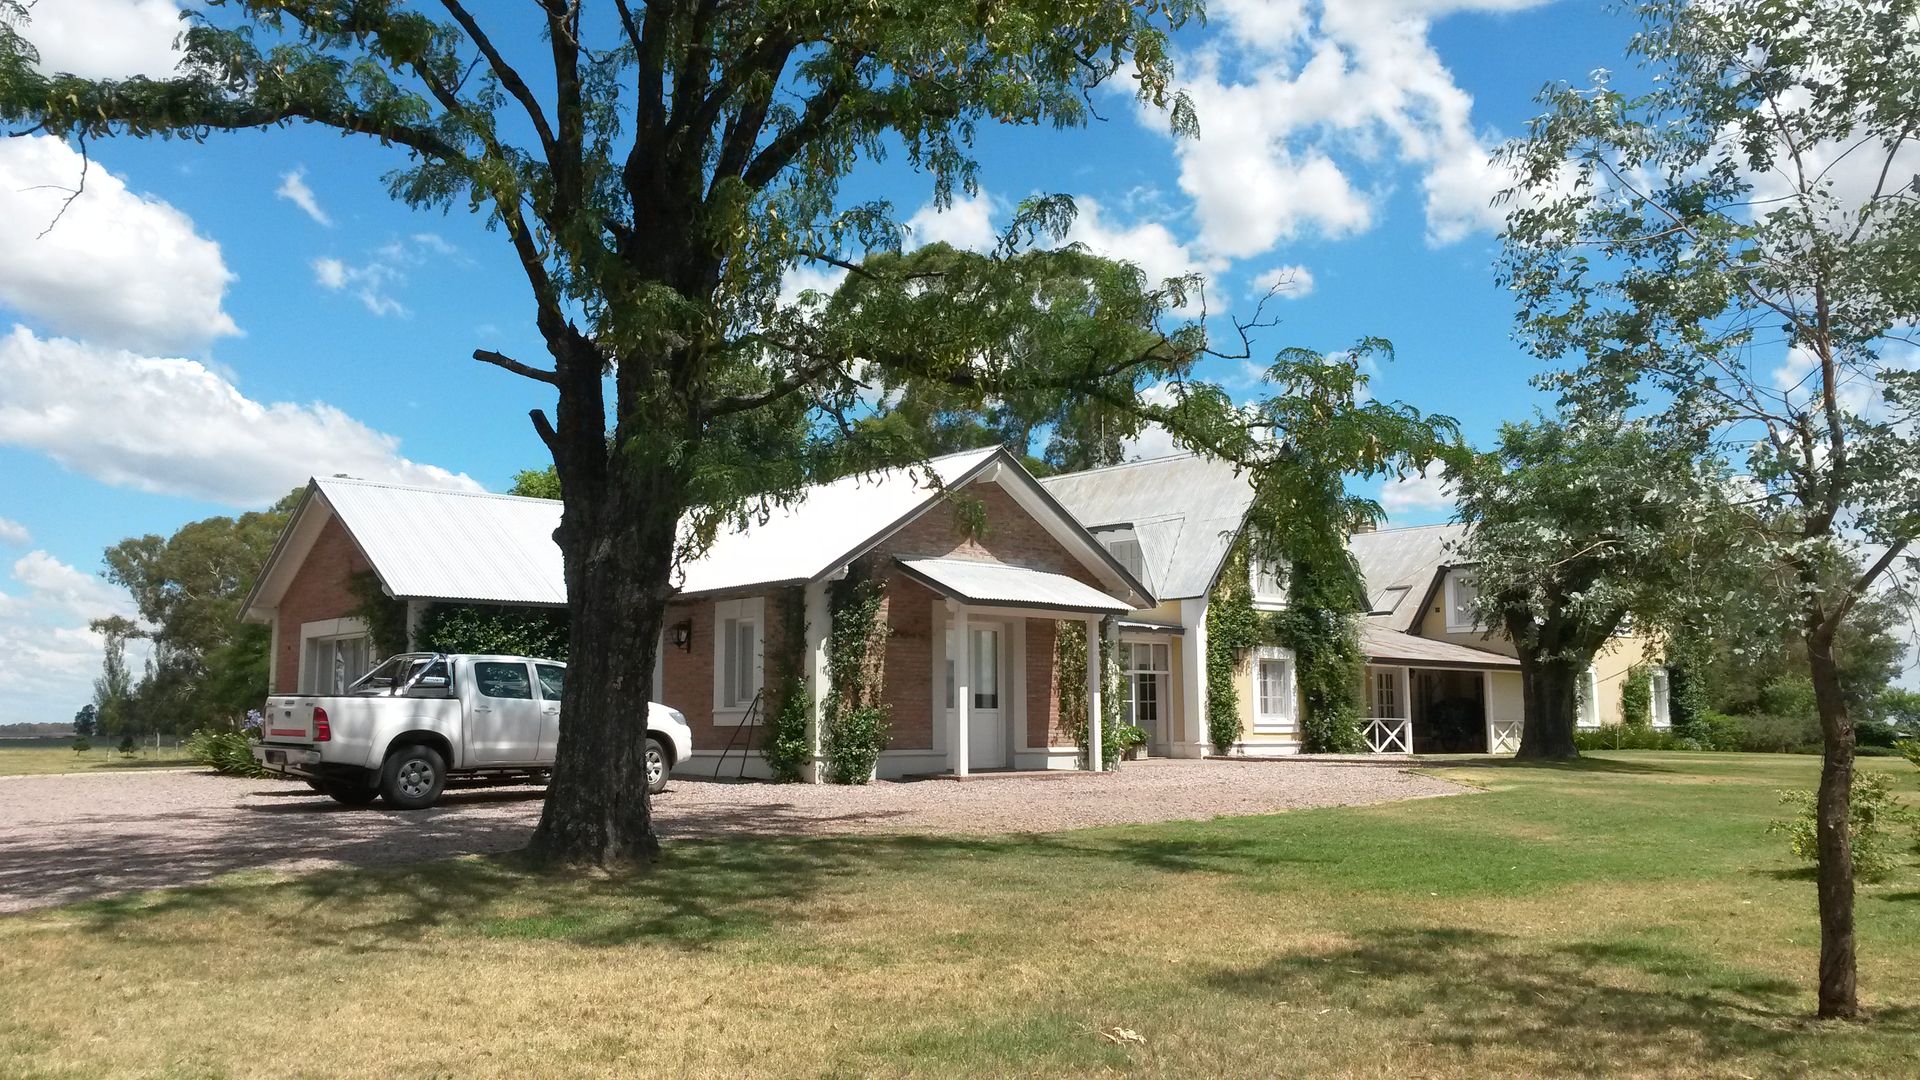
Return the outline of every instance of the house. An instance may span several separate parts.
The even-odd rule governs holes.
[[[1190,757],[1213,754],[1207,714],[1209,695],[1207,656],[1208,613],[1227,587],[1245,590],[1254,611],[1280,611],[1288,604],[1284,572],[1245,555],[1242,540],[1253,494],[1249,481],[1228,464],[1189,453],[1046,478],[1040,482],[1143,580],[1160,602],[1119,620],[1125,715],[1148,733],[1150,753]],[[1364,579],[1369,608],[1359,630],[1365,656],[1363,734],[1374,753],[1511,752],[1518,748],[1523,710],[1519,663],[1510,642],[1474,622],[1471,566],[1452,561],[1464,527],[1440,525],[1358,533],[1348,544]],[[1236,656],[1231,678],[1239,734],[1229,749],[1233,754],[1259,756],[1297,754],[1302,746],[1295,656],[1283,645],[1268,642]],[[1643,640],[1623,635],[1603,651],[1587,674],[1581,700],[1583,726],[1620,722],[1620,685],[1643,660]],[[1654,724],[1664,726],[1667,716],[1664,672],[1651,672]],[[1230,567],[1243,567],[1244,580],[1225,580]]]
[[[1090,711],[1101,704],[1097,669],[1060,671],[1056,643],[1061,626],[1078,622],[1096,634],[1109,617],[1157,606],[1146,586],[1007,452],[993,448],[942,457],[920,467],[853,476],[812,488],[795,504],[718,537],[705,554],[683,567],[679,593],[669,605],[655,669],[656,698],[687,714],[696,750],[677,772],[767,774],[756,749],[770,694],[805,693],[818,778],[819,710],[826,697],[831,584],[851,574],[882,583],[880,618],[885,624],[880,693],[890,712],[890,734],[876,770],[881,777],[1005,768],[1072,769],[1083,758],[1059,705],[1066,680],[1083,680]],[[557,608],[566,602],[561,556],[551,537],[562,513],[558,502],[335,478],[313,479],[243,607],[243,618],[272,626],[271,687],[278,693],[338,691],[373,663],[376,651],[368,618],[368,585],[403,608],[410,643],[435,604]]]

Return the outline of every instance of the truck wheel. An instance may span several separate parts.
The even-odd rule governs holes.
[[[414,744],[390,752],[383,767],[379,793],[390,807],[403,810],[423,809],[432,806],[443,792],[446,778],[446,766],[440,755],[429,746]]]
[[[670,769],[668,753],[663,743],[652,735],[646,739],[645,752],[645,767],[648,790],[650,794],[659,794],[665,789]]]
[[[356,782],[331,782],[322,786],[321,790],[330,798],[339,803],[350,806],[369,806],[380,794],[380,789]]]

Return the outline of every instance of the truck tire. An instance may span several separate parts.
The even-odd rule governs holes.
[[[659,794],[665,789],[670,771],[671,756],[664,743],[654,736],[648,736],[645,745],[645,767],[649,794]]]
[[[379,793],[389,807],[402,810],[416,810],[433,806],[440,796],[446,783],[446,765],[441,756],[430,746],[414,744],[398,748],[388,754],[382,771]]]
[[[381,794],[380,789],[358,782],[332,781],[320,787],[329,798],[339,803],[350,806],[368,806]]]

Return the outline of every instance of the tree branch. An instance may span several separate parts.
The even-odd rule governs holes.
[[[492,350],[478,349],[472,355],[474,359],[527,378],[553,385],[558,385],[558,377],[556,372],[525,364]]]
[[[555,153],[555,140],[549,123],[535,96],[516,70],[507,63],[473,17],[458,0],[441,0],[443,5],[473,41],[505,88],[523,106],[541,142],[547,157],[551,160]]]

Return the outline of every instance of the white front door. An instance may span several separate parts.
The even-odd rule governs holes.
[[[970,675],[972,682],[972,705],[968,718],[968,770],[1006,768],[1009,762],[1008,718],[1010,714],[1009,704],[1005,699],[1006,689],[1003,627],[997,623],[973,623],[969,625],[970,649]],[[954,645],[953,633],[948,630],[947,701],[951,711],[954,693],[953,670]]]

